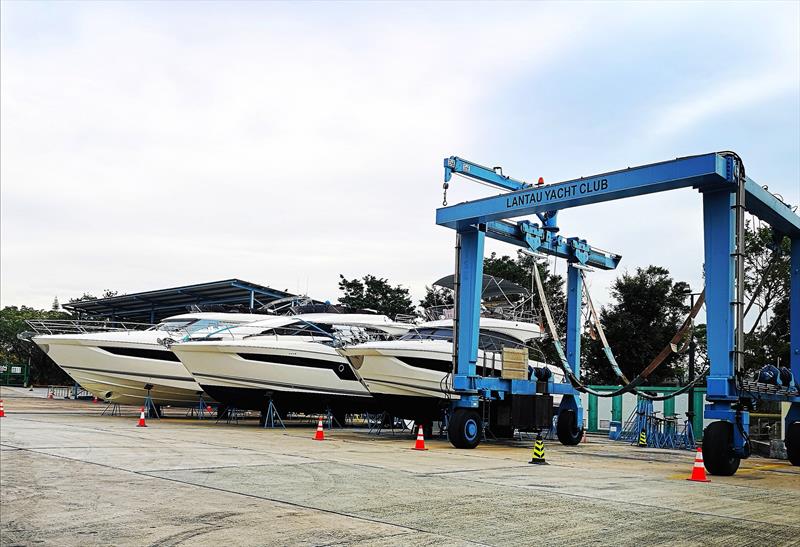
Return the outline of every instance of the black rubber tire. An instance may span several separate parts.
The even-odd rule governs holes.
[[[734,452],[733,441],[733,423],[725,421],[714,421],[704,430],[703,443],[703,457],[705,468],[710,474],[720,476],[733,476],[739,468],[741,458]]]
[[[454,411],[448,426],[448,434],[450,442],[454,447],[470,449],[477,447],[480,443],[482,435],[482,420],[480,415],[476,410],[460,408]]]
[[[789,461],[791,462],[793,466],[800,466],[800,422],[794,422],[788,427],[785,439],[785,444]]]
[[[558,416],[556,430],[558,439],[563,445],[570,446],[574,446],[579,444],[583,436],[583,428],[578,428],[576,414],[574,410],[568,409],[560,412]]]

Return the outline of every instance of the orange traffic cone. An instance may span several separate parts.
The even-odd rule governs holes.
[[[54,399],[54,395],[53,391],[50,391],[48,395],[48,399]]]
[[[416,450],[428,450],[425,446],[423,430],[423,426],[419,424],[418,432],[414,448],[412,449]]]
[[[98,403],[98,399],[95,395],[93,398],[93,403],[96,404]]]
[[[318,422],[317,428],[315,433],[314,440],[323,441],[324,439],[323,420],[321,416],[320,415]]]
[[[206,410],[206,412],[210,413],[212,412],[212,408],[211,405],[207,405]]]
[[[581,443],[586,443],[587,441],[587,436],[585,428],[582,435]]]
[[[688,480],[698,482],[710,482],[710,480],[706,478],[706,476],[701,447],[698,447],[694,464],[691,476]]]
[[[0,400],[0,417],[4,417],[5,416],[3,400],[1,398]]]
[[[140,416],[137,426],[138,427],[147,427],[146,423],[145,422],[145,414],[144,407],[141,407]]]

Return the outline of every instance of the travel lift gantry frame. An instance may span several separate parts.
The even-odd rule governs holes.
[[[716,420],[705,430],[704,447],[706,467],[714,474],[733,475],[741,458],[749,457],[749,412],[755,399],[786,401],[791,403],[785,423],[787,449],[795,466],[800,445],[800,397],[797,392],[750,382],[746,391],[742,390],[743,355],[742,350],[743,296],[743,254],[744,210],[770,224],[776,236],[791,238],[790,365],[796,382],[800,385],[800,218],[790,207],[746,176],[742,160],[732,151],[688,157],[545,185],[533,185],[504,176],[500,168],[487,168],[456,157],[445,158],[445,191],[453,174],[459,174],[500,188],[509,192],[436,210],[436,223],[456,230],[456,300],[453,355],[454,362],[453,391],[461,397],[452,402],[451,443],[463,447],[478,446],[482,429],[481,416],[476,410],[482,400],[504,399],[510,395],[537,395],[536,380],[513,380],[476,375],[482,273],[485,236],[568,260],[567,291],[566,362],[576,377],[580,376],[582,268],[614,269],[622,257],[591,247],[584,239],[558,237],[557,216],[558,210],[692,186],[702,194],[703,202],[708,358],[710,363],[705,417]],[[578,392],[571,383],[554,383],[552,378],[537,393],[562,394],[557,423],[561,428],[572,430],[565,444],[578,443],[584,416]],[[513,223],[503,219],[537,215],[543,225],[524,220]]]

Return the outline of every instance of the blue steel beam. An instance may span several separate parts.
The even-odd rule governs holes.
[[[616,269],[622,256],[591,247],[583,240],[576,238],[565,238],[528,221],[521,221],[515,224],[501,221],[493,221],[487,224],[486,236],[514,245],[561,258],[605,270]]]
[[[782,235],[787,235],[791,237],[800,237],[800,217],[792,210],[790,206],[780,200],[748,177],[745,184],[745,207],[747,211],[769,224]]]
[[[541,186],[531,187],[527,185],[517,191],[437,209],[436,218],[437,224],[454,228],[497,220],[525,216],[634,196],[690,187],[706,191],[724,188],[735,191],[735,183],[730,168],[730,158],[716,153],[711,153],[642,166]],[[800,237],[800,217],[788,206],[748,177],[745,184],[745,206],[748,211],[768,223],[780,233],[792,237]]]
[[[476,164],[455,156],[452,156],[444,160],[445,175],[444,179],[445,183],[449,182],[453,173],[461,174],[499,187],[504,189],[513,191],[522,189],[531,186],[525,182],[516,180],[502,174],[502,169],[498,167],[490,168]]]
[[[282,298],[288,295],[282,291],[273,291],[265,290],[252,286],[235,282],[231,282],[231,286],[249,291],[252,293],[256,293],[262,295],[274,298]]]
[[[735,188],[732,182],[727,179],[727,159],[713,153],[700,156],[685,158],[551,184],[540,187],[528,188],[517,191],[437,209],[436,220],[437,224],[454,228],[508,218],[526,216],[548,211],[558,210],[634,196],[687,187],[719,185]]]

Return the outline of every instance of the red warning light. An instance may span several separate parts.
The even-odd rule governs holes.
[[[539,177],[537,183],[537,185],[542,185],[544,184],[544,180],[543,177]]]

